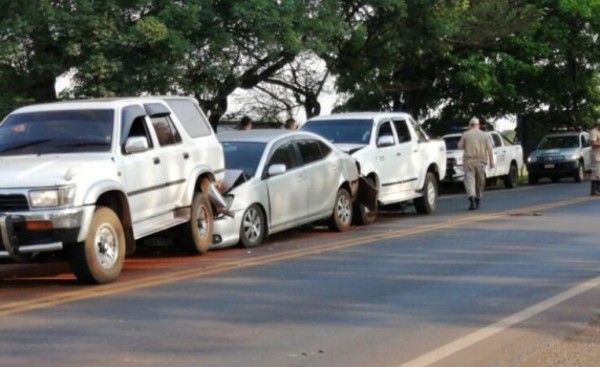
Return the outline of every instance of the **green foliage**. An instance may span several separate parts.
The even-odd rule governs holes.
[[[538,118],[544,124],[587,125],[600,114],[600,79],[598,72],[600,53],[597,42],[600,31],[600,2],[576,0],[197,0],[104,0],[22,1],[0,0],[2,9],[0,35],[0,112],[4,113],[20,104],[55,100],[55,79],[66,73],[72,74],[74,83],[60,98],[156,94],[188,94],[198,97],[215,125],[227,109],[227,99],[234,90],[260,88],[269,82],[288,88],[297,101],[310,101],[312,113],[317,113],[319,84],[303,85],[283,71],[296,69],[303,53],[312,52],[327,63],[327,68],[336,78],[338,90],[349,98],[338,110],[405,110],[421,118],[439,110],[441,121],[462,120],[472,114],[490,117],[512,113],[539,117],[542,110],[554,118]]]

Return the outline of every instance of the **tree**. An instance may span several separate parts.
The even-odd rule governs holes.
[[[324,92],[329,94],[333,93],[333,79],[324,62],[311,51],[307,51],[299,54],[296,58],[270,77],[256,86],[250,96],[243,97],[245,102],[240,114],[249,114],[260,115],[259,120],[273,120],[281,122],[286,119],[302,112],[308,118],[319,115],[321,111],[320,97]]]
[[[338,57],[332,60],[332,68],[338,75],[340,89],[353,95],[345,108],[358,109],[404,110],[420,117],[444,104],[451,108],[456,104],[464,107],[476,100],[491,98],[495,87],[494,70],[488,54],[500,40],[511,37],[529,26],[536,15],[527,3],[507,0],[487,1],[391,0],[362,2],[362,12],[357,12],[358,6],[350,7],[354,15],[346,17],[355,21],[357,17],[362,20],[354,25],[352,36],[342,45]],[[458,90],[462,95],[456,96]]]

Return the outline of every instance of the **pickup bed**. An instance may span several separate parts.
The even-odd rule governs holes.
[[[444,142],[436,140],[431,140],[410,115],[402,112],[359,112],[316,117],[308,120],[300,129],[321,135],[354,157],[359,164],[362,179],[359,188],[359,199],[355,205],[355,223],[364,224],[374,220],[379,205],[386,205],[413,201],[417,212],[425,214],[432,213],[436,210],[439,180],[444,177],[446,168],[446,155]],[[373,198],[371,203],[363,197]]]
[[[486,178],[490,181],[494,182],[498,179],[502,179],[506,188],[514,188],[517,184],[519,173],[523,167],[524,162],[523,157],[523,151],[521,146],[510,142],[503,135],[496,131],[487,132],[493,147],[495,168],[491,169],[488,164],[486,168]],[[454,133],[441,136],[446,144],[447,154],[447,166],[446,175],[443,181],[447,183],[462,182],[464,178],[463,161],[463,150],[458,149],[458,143],[462,135],[461,133]]]
[[[196,101],[185,97],[145,97],[139,98],[88,100],[34,105],[17,109],[0,122],[0,259],[7,261],[34,262],[50,254],[61,254],[65,256],[77,278],[84,283],[107,283],[115,280],[121,272],[125,255],[134,252],[136,240],[167,229],[175,229],[185,247],[192,253],[204,253],[212,243],[213,210],[226,211],[226,205],[214,186],[224,177],[224,158],[222,148]]]

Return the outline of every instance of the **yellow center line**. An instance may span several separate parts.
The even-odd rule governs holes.
[[[382,234],[374,234],[370,233],[349,239],[341,240],[311,247],[289,250],[284,253],[261,256],[260,258],[224,262],[212,265],[200,265],[200,268],[188,269],[166,274],[152,276],[141,279],[85,288],[37,298],[29,300],[12,302],[0,305],[0,317],[12,315],[68,303],[107,296],[176,282],[238,269],[246,268],[328,252],[363,245],[378,243],[378,241],[402,238],[409,236],[481,222],[503,217],[507,215],[525,212],[534,212],[576,204],[589,201],[591,197],[582,197],[550,203],[486,214],[470,215],[464,216],[444,222],[424,225],[392,231]]]

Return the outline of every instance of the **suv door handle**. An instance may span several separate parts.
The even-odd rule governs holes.
[[[153,159],[153,163],[155,164],[159,164],[160,163],[160,159],[158,157],[154,157]]]
[[[189,153],[188,152],[184,152],[183,154],[183,158],[186,159],[190,158],[189,157]]]

